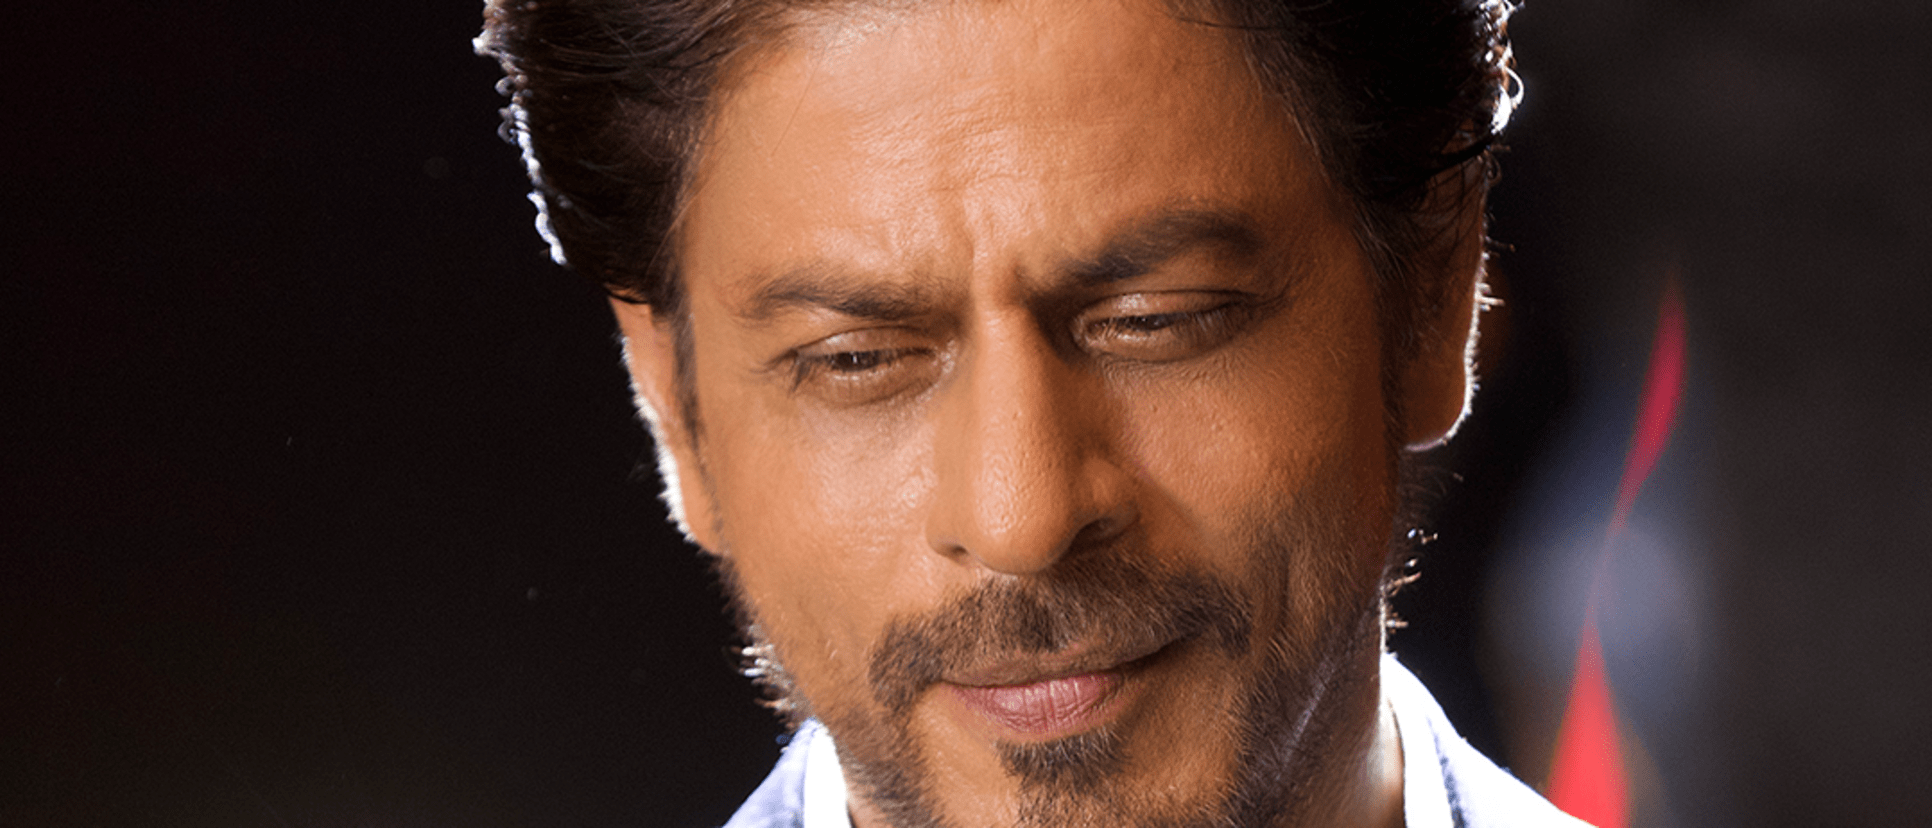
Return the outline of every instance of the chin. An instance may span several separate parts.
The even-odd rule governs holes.
[[[1242,659],[1230,659],[1216,643],[1198,638],[1161,652],[1130,672],[1113,698],[1098,706],[1104,718],[1079,730],[1037,738],[972,726],[938,688],[927,693],[902,717],[844,716],[822,709],[856,797],[894,828],[1206,828],[1247,828],[1321,824],[1374,722],[1379,701],[1375,679],[1380,651],[1380,607],[1374,601],[1359,615],[1326,631],[1318,647],[1301,635],[1299,645],[1277,638],[1255,638]]]

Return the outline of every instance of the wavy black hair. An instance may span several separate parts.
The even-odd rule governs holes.
[[[682,298],[671,237],[709,105],[731,55],[781,38],[785,12],[863,0],[488,0],[476,49],[504,66],[504,136],[521,147],[539,212],[538,227],[558,262],[599,283],[615,298],[649,304],[678,318]],[[1494,169],[1492,146],[1517,100],[1507,28],[1513,0],[1168,0],[1172,14],[1227,29],[1236,36],[1260,82],[1292,109],[1330,176],[1356,205],[1356,236],[1376,266],[1385,337],[1395,355],[1409,351],[1430,311],[1452,298],[1431,283],[1441,240],[1454,218],[1480,212]]]

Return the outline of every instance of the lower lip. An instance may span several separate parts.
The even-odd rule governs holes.
[[[1010,731],[1026,737],[1052,737],[1090,729],[1108,719],[1117,707],[1124,676],[1118,672],[1107,671],[1073,675],[1022,685],[975,686],[955,685],[951,689],[967,707],[986,719]]]

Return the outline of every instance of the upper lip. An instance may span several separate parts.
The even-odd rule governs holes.
[[[1168,648],[1175,641],[1159,641],[1127,646],[1100,649],[1078,646],[1055,653],[997,659],[946,674],[941,680],[954,685],[983,687],[1027,685],[1077,675],[1123,669]]]

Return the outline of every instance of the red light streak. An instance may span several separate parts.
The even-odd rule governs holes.
[[[1576,670],[1558,737],[1548,792],[1554,805],[1600,828],[1626,828],[1628,821],[1628,784],[1622,760],[1615,709],[1606,673],[1597,622],[1597,610],[1611,548],[1625,530],[1638,493],[1651,474],[1669,438],[1681,400],[1684,375],[1685,325],[1682,303],[1674,270],[1667,279],[1645,382],[1637,425],[1624,465],[1616,507],[1595,566],[1576,661]]]

